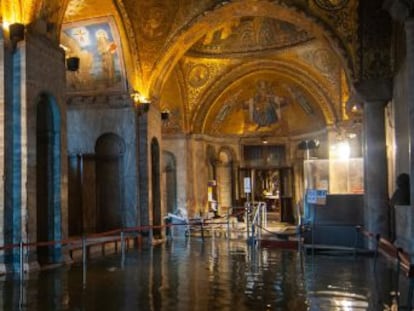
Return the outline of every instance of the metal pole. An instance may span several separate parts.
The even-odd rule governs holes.
[[[250,227],[249,221],[249,217],[248,204],[247,207],[245,211],[246,227],[247,233],[246,231],[247,235],[247,240],[249,240],[250,234],[250,230],[249,225]]]
[[[227,239],[229,239],[230,231],[230,222],[229,224],[230,220],[230,208],[228,208],[227,211]]]
[[[316,215],[317,211],[316,204],[312,204],[314,212],[312,220],[312,230],[311,234],[312,244],[312,256],[314,256],[315,250],[314,240],[314,236],[316,225],[315,226],[316,219]]]
[[[86,259],[87,261],[86,248],[86,237],[84,234],[82,237],[82,253],[83,271],[83,288],[86,288],[86,274],[87,266]]]
[[[23,309],[24,299],[24,290],[23,286],[24,278],[24,268],[23,253],[24,251],[23,246],[23,242],[21,239],[19,247],[20,249],[20,273],[19,280],[20,278],[19,287],[19,309],[21,310]]]
[[[201,231],[202,239],[204,242],[204,231],[203,224],[203,220],[201,217],[200,227],[201,225]]]
[[[19,269],[20,277],[20,281],[24,280],[23,279],[24,271],[24,262],[23,245],[23,241],[21,240],[19,245],[19,249],[20,253],[19,252],[20,271]]]
[[[125,264],[125,244],[124,237],[124,233],[121,229],[120,235],[121,243],[121,269],[123,269]]]

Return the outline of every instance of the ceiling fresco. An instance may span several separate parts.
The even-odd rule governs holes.
[[[202,133],[212,135],[238,135],[247,136],[265,133],[287,137],[317,130],[348,118],[344,108],[350,92],[349,86],[358,74],[359,66],[358,45],[358,0],[327,0],[255,1],[249,0],[229,1],[207,0],[66,0],[32,1],[18,2],[10,0],[1,0],[2,19],[30,22],[43,17],[59,32],[57,39],[71,48],[69,54],[78,54],[89,67],[83,69],[84,76],[68,77],[69,89],[86,94],[92,90],[126,92],[136,89],[149,98],[163,111],[169,111],[170,119],[162,125],[165,134],[184,133]],[[101,77],[108,72],[97,44],[93,50],[85,50],[68,31],[73,26],[89,28],[104,27],[107,34],[106,38],[114,43],[111,57],[115,62],[114,73],[119,85],[111,84],[114,88],[101,86],[110,83]],[[90,24],[93,20],[106,21],[106,24]]]

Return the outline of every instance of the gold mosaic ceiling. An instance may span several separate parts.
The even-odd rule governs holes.
[[[255,135],[265,133],[281,136],[297,135],[317,130],[346,118],[344,107],[348,97],[349,81],[358,72],[357,41],[357,0],[296,0],[272,2],[259,0],[222,1],[206,0],[114,0],[71,0],[27,1],[1,0],[3,20],[29,22],[41,17],[55,24],[58,33],[64,24],[111,16],[114,20],[119,32],[128,84],[153,100],[163,110],[169,110],[171,118],[163,126],[164,133],[206,133],[212,135]]]

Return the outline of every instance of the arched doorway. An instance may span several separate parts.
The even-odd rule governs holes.
[[[123,183],[124,179],[124,163],[125,144],[123,139],[114,133],[106,133],[99,137],[95,145],[96,169],[96,183],[97,217],[98,223],[96,227],[101,231],[104,231],[123,227],[125,223],[124,218],[125,211],[124,208],[124,187]]]
[[[53,97],[47,94],[41,94],[37,104],[36,119],[37,123],[36,130],[36,188],[37,222],[37,241],[54,241],[61,240],[61,150],[60,127],[61,125],[59,109]],[[59,243],[51,246],[39,246],[37,249],[38,260],[40,264],[55,263],[61,261],[61,247]]]
[[[152,200],[153,222],[153,226],[161,226],[161,202],[160,197],[161,193],[160,184],[160,150],[158,140],[154,137],[151,142],[151,170],[152,192]],[[156,239],[161,237],[161,228],[153,228],[153,235]]]
[[[176,160],[174,154],[163,150],[163,161],[164,165],[163,176],[163,185],[165,202],[166,212],[169,213],[174,213],[177,209],[177,181]]]

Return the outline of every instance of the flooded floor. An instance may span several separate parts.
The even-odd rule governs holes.
[[[366,256],[306,254],[293,250],[255,248],[247,245],[245,241],[230,241],[214,238],[204,240],[193,238],[191,239],[178,239],[155,247],[129,250],[123,262],[118,254],[89,261],[85,280],[81,264],[77,264],[32,274],[22,285],[17,281],[0,278],[0,310],[115,310],[119,311],[130,310],[276,310],[284,311],[325,310],[333,311],[338,310],[388,310],[384,305],[389,305],[391,300],[390,292],[400,287],[401,300],[405,303],[408,282],[404,276],[397,278],[396,269],[380,257],[374,270],[374,258]]]

